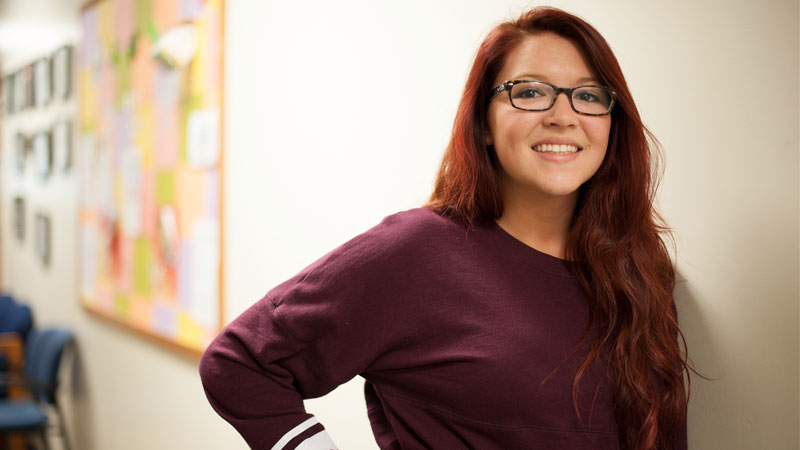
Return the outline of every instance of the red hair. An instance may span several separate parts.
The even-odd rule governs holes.
[[[591,322],[575,351],[585,342],[591,328],[600,329],[599,334],[577,373],[573,385],[573,402],[577,413],[577,393],[580,380],[590,363],[600,356],[607,362],[613,390],[614,413],[619,427],[621,448],[628,450],[675,449],[686,418],[689,378],[684,382],[683,373],[690,368],[677,340],[682,338],[672,300],[675,274],[661,234],[669,231],[652,205],[658,179],[659,145],[642,123],[618,62],[604,38],[584,20],[554,8],[534,8],[513,21],[503,23],[494,28],[479,47],[458,108],[450,141],[445,153],[428,207],[467,225],[492,222],[503,214],[503,205],[493,148],[485,146],[489,94],[508,54],[525,38],[540,31],[549,31],[569,39],[579,47],[601,83],[616,91],[617,102],[613,111],[607,153],[598,171],[581,188],[567,244],[566,256],[571,269],[587,295],[591,310]]]

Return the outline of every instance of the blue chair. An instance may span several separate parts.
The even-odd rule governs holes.
[[[39,332],[31,330],[26,347],[24,380],[14,380],[7,377],[5,381],[9,383],[23,382],[28,391],[30,399],[21,400],[0,400],[0,435],[8,436],[12,433],[23,433],[29,435],[38,435],[45,449],[50,449],[46,434],[49,421],[47,407],[52,406],[58,417],[58,428],[64,443],[64,448],[69,450],[70,448],[63,415],[56,395],[59,384],[59,370],[64,350],[74,339],[70,331],[58,329],[49,329]]]
[[[0,333],[16,333],[24,344],[28,334],[33,325],[33,319],[31,309],[27,306],[19,303],[12,297],[8,295],[0,295]],[[11,369],[8,356],[2,351],[0,351],[0,376]],[[7,397],[8,395],[6,387],[0,385],[0,399]]]
[[[33,323],[32,312],[28,306],[18,303],[13,297],[3,294],[0,298],[0,332],[11,332],[18,333],[24,341],[32,327]]]

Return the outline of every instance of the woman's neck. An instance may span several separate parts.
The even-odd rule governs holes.
[[[539,251],[565,260],[566,248],[571,222],[577,202],[578,193],[566,196],[553,197],[549,196],[515,195],[510,192],[505,192],[503,198],[503,214],[497,221],[498,225],[509,234],[529,246]]]

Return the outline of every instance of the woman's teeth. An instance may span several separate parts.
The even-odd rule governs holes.
[[[542,152],[560,154],[569,154],[577,152],[579,149],[579,147],[570,145],[543,144],[545,145],[537,145],[533,147],[533,150],[537,152]]]

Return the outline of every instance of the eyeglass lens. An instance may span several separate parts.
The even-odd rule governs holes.
[[[512,85],[511,96],[512,103],[515,107],[528,110],[545,110],[550,108],[554,102],[555,91],[552,86],[539,82],[523,82]],[[592,86],[585,86],[574,90],[571,97],[573,107],[580,112],[588,114],[604,114],[608,112],[613,100],[611,92],[606,87]]]

